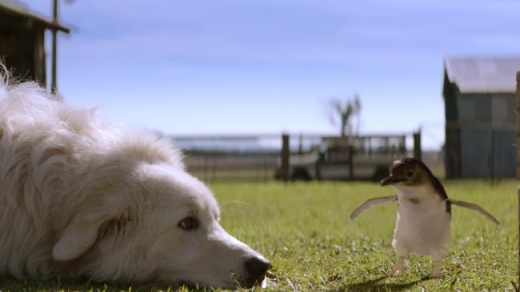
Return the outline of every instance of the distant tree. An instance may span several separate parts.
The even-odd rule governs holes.
[[[331,99],[329,103],[330,109],[330,120],[333,125],[337,127],[339,123],[340,135],[341,137],[345,137],[359,134],[359,128],[360,120],[359,120],[361,109],[361,103],[358,95],[356,94],[352,99],[348,99],[344,100],[337,98]],[[358,118],[356,125],[356,133],[353,132],[353,128],[352,121],[354,116],[357,116]]]

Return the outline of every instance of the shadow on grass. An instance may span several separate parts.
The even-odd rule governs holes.
[[[418,280],[404,283],[379,283],[389,277],[386,275],[374,279],[348,285],[345,287],[344,291],[349,291],[353,292],[360,291],[400,291],[407,290],[419,283],[431,279],[430,277],[424,277]]]
[[[113,292],[130,291],[134,292],[139,291],[176,291],[181,287],[172,285],[156,284],[130,285],[102,284],[79,280],[75,281],[69,280],[47,280],[25,279],[21,280],[9,278],[0,278],[0,291],[37,291],[42,292],[53,291],[61,291],[65,292],[72,291]],[[189,291],[202,291],[195,289],[189,289]]]

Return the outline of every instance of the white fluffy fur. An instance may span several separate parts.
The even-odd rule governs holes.
[[[9,84],[0,77],[0,275],[19,277],[59,277],[85,278],[101,281],[138,283],[145,281],[188,282],[206,286],[231,288],[237,285],[248,286],[263,279],[268,263],[262,256],[224,231],[219,224],[219,208],[211,192],[199,181],[185,172],[180,152],[164,139],[145,132],[128,132],[99,118],[95,110],[72,106],[55,99],[33,83]],[[199,221],[199,228],[191,231],[180,229],[179,222],[190,216]],[[246,266],[245,262],[253,257],[263,263],[252,273]]]

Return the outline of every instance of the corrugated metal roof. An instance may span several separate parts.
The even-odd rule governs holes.
[[[502,57],[494,58],[490,57],[482,58],[475,58],[468,57],[464,58],[447,58],[445,61],[445,70],[447,75],[448,81],[457,85],[461,93],[516,93],[516,75],[520,68],[520,57]]]
[[[54,28],[63,32],[67,33],[71,32],[69,28],[59,23],[56,23],[30,11],[27,6],[18,1],[14,0],[0,0],[0,11],[4,11],[8,13],[19,15],[33,20],[43,25],[48,28]]]

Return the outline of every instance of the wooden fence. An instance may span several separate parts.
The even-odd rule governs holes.
[[[305,153],[320,145],[324,137],[330,137],[330,135],[318,134],[300,134],[292,135],[283,134],[239,135],[217,135],[183,136],[177,135],[171,137],[175,144],[182,149],[185,155],[185,161],[188,171],[204,181],[228,180],[241,181],[245,180],[254,181],[266,181],[273,180],[278,169],[279,178],[285,181],[289,181],[290,175],[289,156],[294,153]],[[413,138],[415,147],[413,153],[415,157],[421,158],[421,150],[420,145],[421,137],[420,133],[414,133]]]
[[[185,155],[185,161],[188,171],[204,181],[228,180],[241,181],[245,180],[254,181],[266,181],[274,179],[276,168],[280,166],[282,161],[282,147],[284,139],[290,140],[293,147],[285,149],[287,155],[291,153],[309,151],[311,147],[318,144],[323,135],[317,134],[294,135],[272,134],[263,134],[253,135],[176,135],[171,137],[175,144],[182,149]]]

